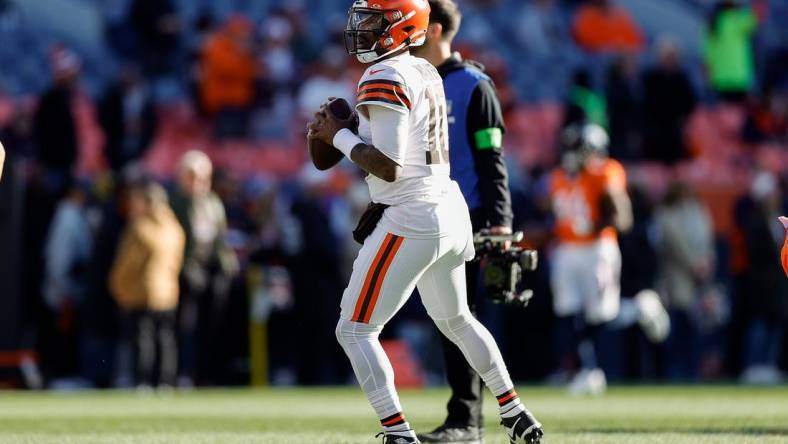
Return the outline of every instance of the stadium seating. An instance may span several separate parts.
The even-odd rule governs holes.
[[[70,45],[75,45],[85,61],[85,82],[89,96],[81,98],[78,108],[78,124],[83,153],[79,171],[87,174],[97,172],[103,167],[101,157],[102,134],[97,125],[91,100],[109,78],[110,68],[94,61],[109,59],[98,25],[82,26],[91,20],[99,21],[102,16],[102,2],[95,0],[59,0],[53,3],[18,2],[0,18],[0,60],[14,60],[13,64],[0,64],[0,89],[14,97],[40,92],[48,84],[47,49],[55,40],[64,40]],[[550,165],[556,160],[555,135],[562,119],[561,102],[566,95],[572,70],[578,65],[590,66],[596,84],[601,85],[608,56],[583,56],[568,43],[566,53],[545,58],[529,55],[511,37],[516,21],[512,21],[510,11],[518,11],[524,4],[518,0],[499,0],[500,8],[471,8],[460,38],[482,50],[493,48],[493,53],[509,64],[508,77],[521,103],[507,116],[509,131],[506,148],[519,169]],[[217,143],[211,140],[209,126],[199,119],[187,102],[184,87],[169,88],[167,96],[173,100],[161,109],[163,126],[145,163],[156,173],[163,176],[171,173],[175,160],[185,149],[205,148],[218,163],[241,173],[262,171],[273,174],[285,174],[297,171],[305,156],[297,132],[287,140],[235,143]],[[689,144],[698,164],[706,164],[715,171],[730,174],[731,165],[758,162],[776,169],[785,163],[785,149],[778,147],[759,149],[743,146],[738,138],[744,117],[740,110],[729,107],[704,107],[692,116],[687,133]],[[621,3],[629,9],[653,39],[666,29],[682,42],[685,49],[693,51],[687,63],[695,67],[698,47],[697,30],[702,24],[705,3],[691,0],[641,1],[626,0]],[[308,3],[267,0],[253,0],[220,2],[177,0],[176,4],[185,23],[193,23],[200,14],[207,12],[220,19],[233,11],[242,11],[258,24],[274,8],[284,6],[291,8]],[[342,20],[346,0],[327,0],[311,4],[309,17],[313,31],[324,30],[326,20]],[[0,99],[0,126],[10,121],[14,113],[12,99]],[[66,24],[55,26],[51,19],[53,12],[66,9],[77,15]],[[186,41],[194,34],[189,25],[184,29]],[[694,79],[701,77],[697,69],[690,72]],[[567,23],[571,18],[570,10],[565,10]]]

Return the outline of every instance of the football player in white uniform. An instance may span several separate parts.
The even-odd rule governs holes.
[[[351,7],[345,35],[347,50],[362,62],[372,64],[361,78],[358,89],[357,115],[341,121],[324,104],[309,127],[309,137],[332,145],[369,174],[367,181],[379,220],[366,238],[354,264],[352,276],[342,298],[340,319],[336,329],[337,338],[348,356],[360,385],[381,421],[385,444],[417,443],[416,434],[405,420],[395,388],[393,369],[378,339],[380,332],[417,287],[427,312],[442,332],[456,344],[498,400],[503,424],[511,443],[539,443],[542,435],[541,425],[520,402],[496,343],[491,335],[470,313],[466,298],[464,262],[475,257],[469,212],[458,186],[449,176],[447,112],[441,77],[428,61],[410,55],[409,47],[423,44],[428,25],[430,9],[427,0],[357,0]],[[358,135],[352,131],[358,118]]]

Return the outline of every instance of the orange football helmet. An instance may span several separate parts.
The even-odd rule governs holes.
[[[405,47],[420,46],[424,44],[429,23],[430,7],[427,0],[356,0],[350,9],[348,21],[345,33],[345,45],[349,54],[355,55],[361,63],[372,63]]]

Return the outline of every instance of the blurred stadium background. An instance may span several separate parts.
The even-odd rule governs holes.
[[[187,253],[185,278],[203,283],[183,286],[178,305],[178,386],[353,385],[351,370],[333,335],[339,300],[357,250],[350,233],[368,198],[360,171],[351,165],[320,173],[309,164],[304,141],[306,121],[327,95],[352,98],[362,69],[341,47],[348,0],[0,0],[0,136],[10,156],[0,189],[0,387],[73,389],[135,386],[126,315],[110,295],[109,274],[128,213],[128,183],[152,176],[172,191],[174,208],[185,187],[177,172],[183,153],[199,149],[212,159],[214,203],[226,212],[226,223],[209,209],[196,219],[208,250]],[[516,225],[545,260],[527,279],[537,296],[526,310],[483,303],[479,316],[497,338],[515,380],[555,384],[578,364],[554,333],[548,279],[550,239],[544,177],[558,163],[557,136],[567,120],[578,111],[606,127],[611,135],[611,155],[626,165],[636,217],[634,229],[621,238],[624,297],[648,286],[658,289],[675,284],[664,266],[670,256],[664,234],[678,220],[680,241],[693,245],[696,263],[679,264],[696,276],[684,299],[666,300],[675,327],[665,345],[651,345],[636,328],[611,334],[602,364],[611,382],[731,382],[778,384],[788,366],[788,282],[778,264],[783,232],[776,216],[788,212],[788,7],[784,0],[721,1],[707,0],[553,0],[460,0],[465,17],[457,45],[466,56],[483,62],[499,88],[508,128],[505,140]],[[414,298],[383,332],[402,387],[443,385],[438,334]],[[678,194],[690,212],[677,214],[671,204]]]

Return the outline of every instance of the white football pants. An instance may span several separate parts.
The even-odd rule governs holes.
[[[464,262],[473,257],[474,253],[470,230],[458,231],[457,235],[428,239],[405,238],[388,233],[379,225],[365,242],[354,264],[351,278],[342,298],[340,319],[336,329],[337,338],[350,360],[359,383],[379,417],[385,419],[402,411],[395,388],[393,369],[378,339],[383,326],[402,306],[417,286],[426,310],[442,333],[456,344],[496,397],[514,387],[492,334],[471,315],[467,304]]]
[[[622,266],[621,254],[617,241],[609,239],[602,239],[586,245],[564,244],[557,247],[552,254],[551,263],[551,281],[554,310],[557,316],[561,317],[584,314],[586,322],[592,326],[612,321],[618,315],[620,306],[620,278]]]

